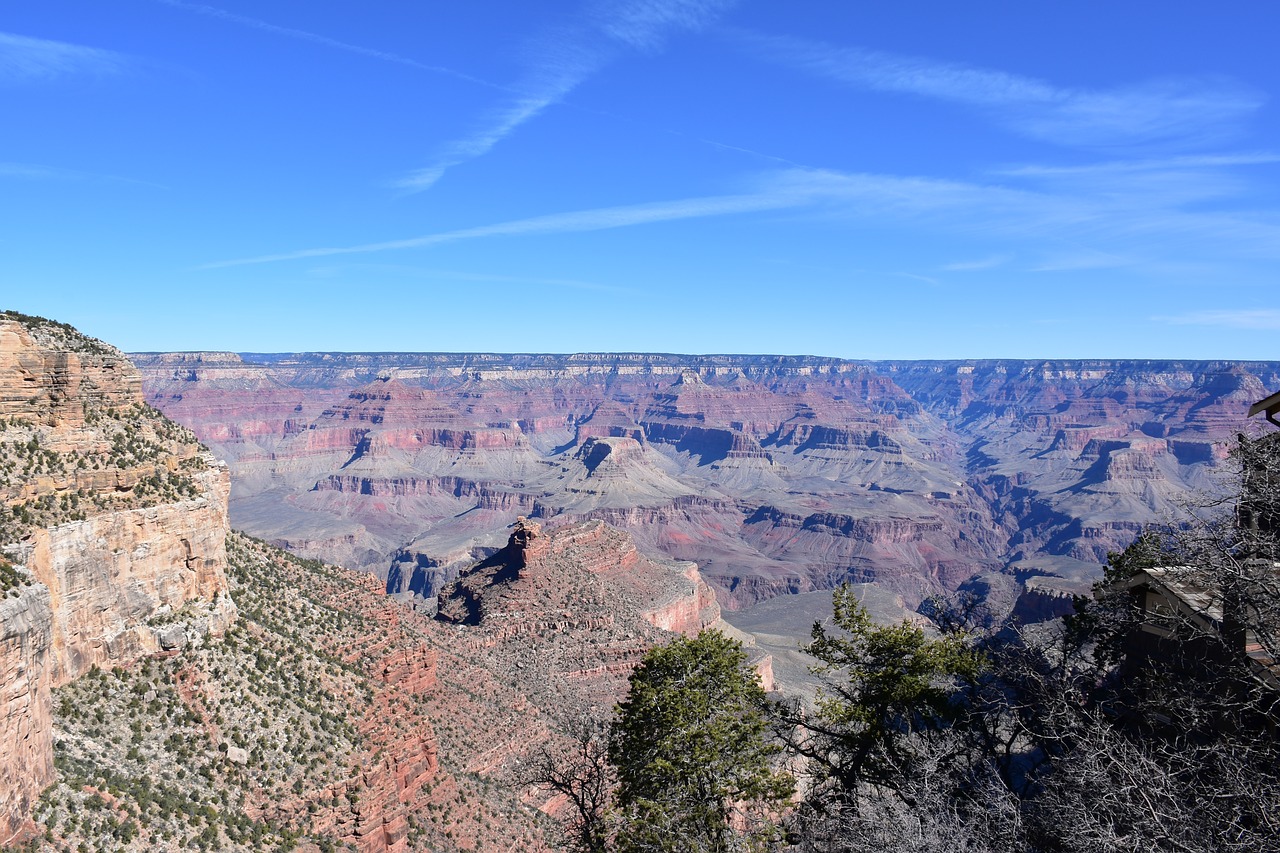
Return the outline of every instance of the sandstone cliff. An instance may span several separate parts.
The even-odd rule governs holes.
[[[437,738],[422,705],[438,690],[437,657],[421,629],[432,627],[390,600],[369,576],[299,559],[234,533],[227,537],[229,582],[242,610],[221,642],[148,657],[128,668],[98,669],[54,693],[55,746],[60,779],[41,799],[36,812],[56,850],[109,834],[115,850],[177,849],[199,823],[198,845],[250,851],[291,846],[302,836],[324,848],[342,842],[364,853],[409,850],[418,834],[434,847],[445,839],[415,822],[441,779]]]
[[[205,636],[222,634],[236,615],[225,577],[229,478],[227,468],[205,451],[190,432],[172,423],[142,402],[140,374],[117,350],[57,323],[13,314],[0,314],[0,541],[7,578],[0,603],[0,683],[6,712],[0,722],[0,843],[29,825],[30,805],[53,778],[50,691],[86,673],[91,667],[126,664],[145,654],[200,643]]]
[[[33,826],[30,822],[31,809],[39,793],[53,780],[52,715],[50,688],[52,614],[46,589],[33,583],[0,599],[0,758],[0,847],[12,841],[24,830]]]

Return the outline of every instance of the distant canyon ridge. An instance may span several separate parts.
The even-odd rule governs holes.
[[[629,531],[643,551],[697,563],[725,609],[742,609],[776,596],[831,588],[845,581],[878,585],[909,610],[934,595],[966,588],[1008,608],[1051,610],[1095,580],[1108,551],[1124,548],[1145,523],[1185,518],[1185,507],[1221,490],[1229,472],[1228,449],[1251,403],[1280,388],[1280,362],[1090,360],[858,361],[796,356],[399,354],[246,354],[202,353],[134,354],[148,402],[193,431],[232,468],[231,524],[300,554],[374,572],[391,592],[433,607],[437,591],[463,568],[505,546],[516,516],[537,518],[546,526],[595,519]]]

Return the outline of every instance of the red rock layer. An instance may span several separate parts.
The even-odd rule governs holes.
[[[501,548],[514,516],[600,518],[628,528],[644,550],[696,561],[726,607],[747,606],[774,595],[865,579],[890,588],[912,604],[979,574],[1031,567],[1078,580],[1131,535],[1132,525],[1164,518],[1204,484],[1251,402],[1280,386],[1277,363],[1091,361],[852,362],[810,357],[590,354],[555,356],[360,354],[234,357],[207,355],[137,357],[147,377],[147,397],[207,438],[230,460],[238,482],[232,514],[258,535],[380,574],[393,590],[429,599],[475,556]],[[238,435],[239,421],[272,427]]]

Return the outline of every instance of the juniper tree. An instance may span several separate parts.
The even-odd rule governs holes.
[[[819,660],[814,673],[826,676],[814,713],[805,713],[794,706],[788,721],[797,727],[790,740],[792,747],[815,762],[820,775],[841,791],[852,794],[865,785],[894,789],[911,774],[912,765],[918,761],[922,738],[949,728],[965,710],[957,694],[965,682],[976,677],[982,658],[956,634],[930,638],[921,626],[905,621],[888,626],[876,625],[847,584],[834,592],[831,626],[816,622],[806,652]]]
[[[622,851],[648,851],[714,853],[755,849],[772,837],[771,811],[790,795],[794,781],[772,766],[781,749],[768,738],[767,698],[739,643],[717,631],[702,631],[695,639],[679,638],[648,653],[631,676],[628,697],[618,706],[610,737],[609,755],[618,772],[616,799],[620,814],[616,848]]]

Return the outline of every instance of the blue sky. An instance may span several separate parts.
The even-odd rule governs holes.
[[[779,3],[762,0],[594,0],[559,2],[378,3],[121,0],[110,3],[17,0],[0,10],[0,306],[62,319],[128,350],[648,351],[809,353],[859,358],[1044,357],[1280,358],[1280,112],[1280,65],[1274,51],[1280,7],[1260,2],[1021,2]]]

